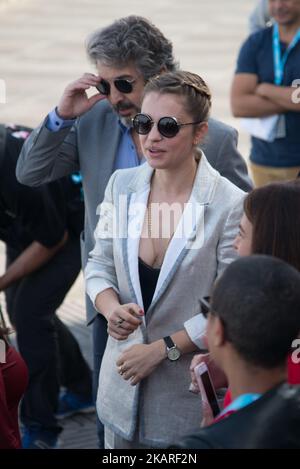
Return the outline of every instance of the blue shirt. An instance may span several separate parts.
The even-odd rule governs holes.
[[[287,167],[300,166],[300,112],[287,111],[285,114],[286,126],[286,137],[276,139],[272,142],[268,142],[252,136],[252,146],[250,156],[250,160],[257,164],[276,167]],[[273,27],[270,27],[251,35],[244,43],[239,53],[237,64],[236,73],[245,73],[256,74],[258,77],[258,83],[264,82],[274,84],[273,38]],[[282,86],[291,86],[294,80],[300,78],[300,43],[299,41],[289,55],[285,66]],[[281,42],[281,55],[286,51],[287,44]]]
[[[46,122],[46,128],[51,131],[55,131],[54,132],[67,127],[70,127],[75,123],[76,119],[65,120],[58,116],[58,115],[55,108],[53,111],[52,111],[48,114],[48,118]]]
[[[141,160],[138,155],[131,135],[130,129],[128,128],[119,121],[120,128],[122,133],[117,153],[115,158],[113,170],[130,168],[138,166],[145,161],[144,158]]]
[[[143,163],[145,159],[140,159],[137,153],[131,134],[130,129],[128,128],[119,121],[119,123],[121,130],[121,137],[117,153],[115,159],[114,164],[113,171],[120,169],[130,168],[138,166]],[[63,128],[70,127],[75,123],[75,119],[73,120],[64,120],[60,118],[57,114],[55,109],[49,113],[48,118],[46,125],[47,129],[51,131],[57,131]]]

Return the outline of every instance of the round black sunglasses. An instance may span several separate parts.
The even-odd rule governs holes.
[[[195,125],[201,123],[200,121],[196,122],[186,123],[179,123],[175,117],[161,117],[157,123],[157,128],[160,134],[165,137],[170,138],[176,136],[182,126]],[[133,127],[136,132],[141,135],[147,135],[151,130],[154,124],[154,122],[150,116],[146,114],[138,113],[132,120]]]
[[[118,78],[113,81],[115,87],[118,91],[122,93],[127,94],[131,93],[133,90],[133,84],[136,80],[130,80],[119,78]],[[99,92],[104,95],[109,95],[111,90],[111,86],[109,82],[103,79],[102,79],[98,85],[96,87]]]

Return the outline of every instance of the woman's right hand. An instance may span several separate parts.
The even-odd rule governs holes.
[[[92,108],[96,102],[106,98],[106,97],[97,92],[97,93],[89,98],[86,92],[90,87],[95,87],[101,81],[101,77],[95,75],[90,73],[85,73],[81,78],[71,83],[66,87],[57,107],[57,112],[62,119],[70,119],[78,117]]]
[[[140,326],[142,322],[142,316],[144,315],[144,311],[138,305],[133,303],[128,304],[120,305],[111,312],[107,318],[108,326],[108,334],[117,340],[126,340],[130,334],[136,330]]]

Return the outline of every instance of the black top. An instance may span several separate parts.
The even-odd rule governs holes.
[[[139,260],[139,276],[142,296],[143,298],[144,308],[145,314],[147,311],[152,301],[160,271],[160,268],[154,268],[145,263],[140,257]]]
[[[43,245],[50,248],[56,245],[62,238],[66,230],[71,234],[71,223],[69,223],[70,213],[80,208],[82,212],[76,223],[78,227],[78,235],[83,225],[83,202],[76,203],[76,197],[73,191],[73,184],[71,180],[69,187],[67,178],[49,183],[39,187],[30,187],[20,184],[17,180],[15,174],[17,159],[24,141],[9,134],[6,139],[5,152],[0,165],[0,239],[14,249],[23,250],[35,240]]]

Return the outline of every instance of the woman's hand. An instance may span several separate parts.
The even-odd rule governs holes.
[[[163,340],[159,340],[150,344],[138,344],[131,347],[124,351],[119,358],[116,363],[119,373],[124,380],[129,380],[131,385],[135,385],[152,373],[156,368],[166,357],[166,348]]]
[[[108,334],[117,340],[126,340],[130,334],[138,328],[142,322],[142,318],[141,318],[144,314],[144,312],[138,305],[133,303],[128,304],[120,305],[115,308],[107,317],[108,327]]]

